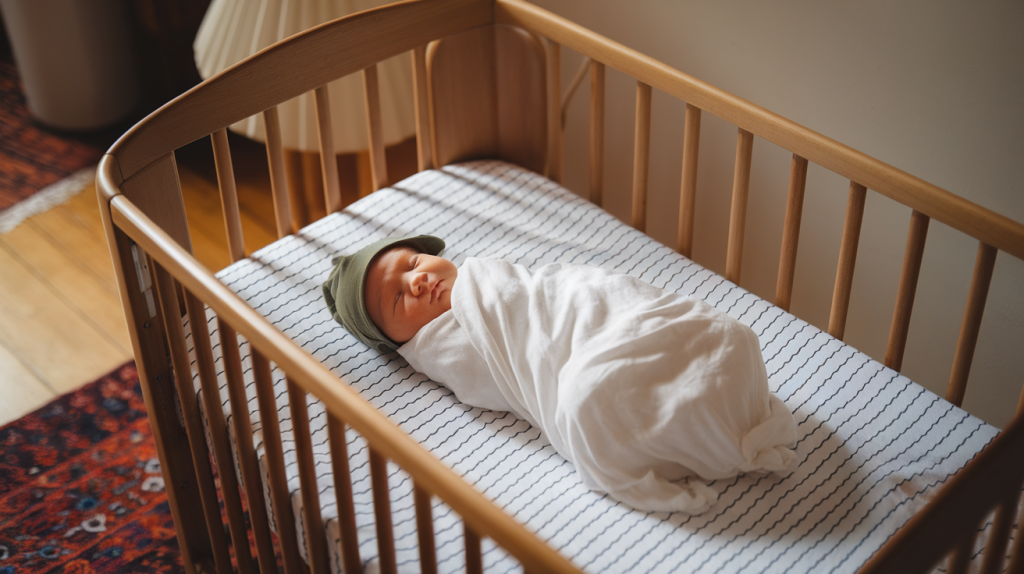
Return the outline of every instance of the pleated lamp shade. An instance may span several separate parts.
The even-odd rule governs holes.
[[[193,45],[197,67],[201,76],[206,79],[249,56],[280,40],[325,22],[390,2],[379,0],[212,0],[202,22]],[[415,134],[411,62],[408,54],[401,54],[378,64],[378,72],[383,123],[383,135],[386,146],[401,141]],[[329,88],[334,145],[336,153],[348,153],[368,149],[368,144],[362,74],[355,73],[330,83]],[[278,106],[284,148],[309,152],[319,151],[314,95],[310,92]],[[230,126],[232,131],[258,141],[265,141],[262,115],[257,115]]]

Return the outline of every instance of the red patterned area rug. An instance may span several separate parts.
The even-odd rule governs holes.
[[[0,56],[0,234],[8,233],[26,219],[56,206],[84,190],[95,177],[95,166],[105,150],[124,129],[121,125],[98,131],[83,133],[67,133],[49,129],[31,119],[21,88],[17,68],[8,56]]]
[[[0,59],[0,211],[6,210],[17,203],[84,168],[96,164],[103,153],[105,140],[93,142],[81,136],[59,133],[42,127],[31,119],[21,89],[16,67],[10,60]]]
[[[163,479],[133,361],[109,374],[0,429],[0,574],[34,572],[112,573],[117,572],[183,572],[173,523],[167,502]]]

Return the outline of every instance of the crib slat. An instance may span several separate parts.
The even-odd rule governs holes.
[[[590,200],[595,204],[601,207],[603,200],[604,141],[605,91],[605,65],[592,59],[591,64],[590,137]]]
[[[1005,560],[1005,553],[1013,525],[1013,521],[1016,515],[1018,499],[1020,494],[1019,489],[1013,489],[996,510],[991,532],[986,542],[983,561],[979,574],[997,574],[1002,571]]]
[[[846,217],[843,233],[829,323],[829,334],[842,341],[844,335],[857,252],[866,197],[866,188],[861,184],[851,181]]]
[[[375,63],[362,71],[364,87],[364,92],[369,140],[369,150],[373,187],[375,191],[388,185],[387,170],[380,103],[380,94],[377,67]]]
[[[291,233],[291,213],[289,201],[289,193],[280,125],[277,107],[272,107],[263,112],[263,116],[270,177],[275,216],[276,227],[279,239]]]
[[[571,81],[569,86],[562,97],[561,104],[560,125],[563,132],[567,121],[567,114],[568,108],[575,94],[591,66],[592,60],[588,57],[584,57],[579,68]]]
[[[968,297],[947,389],[946,400],[960,407],[964,396],[982,319],[996,259],[997,249],[980,241]]]
[[[205,521],[211,544],[217,574],[227,574],[231,572],[231,562],[218,503],[215,483],[209,461],[209,454],[193,387],[190,360],[183,328],[180,318],[181,314],[178,299],[178,285],[170,274],[159,263],[154,262],[158,300],[165,318],[169,318],[164,322],[175,378],[175,383],[185,422],[188,439],[196,471],[196,476]]]
[[[791,304],[797,254],[808,165],[808,161],[797,154],[793,154],[789,184],[786,212],[785,216],[775,301],[775,305],[788,312]]]
[[[560,184],[562,176],[562,154],[561,101],[561,45],[544,38],[546,69],[547,111],[547,134],[548,160],[544,176]]]
[[[1024,573],[1024,506],[1022,506],[1017,519],[1017,528],[1009,563],[1006,571],[1012,574],[1020,574]],[[1020,410],[1016,416],[1020,416]]]
[[[265,574],[276,574],[277,568],[263,492],[262,480],[252,436],[253,434],[245,388],[241,359],[235,330],[218,316],[218,328],[220,335],[225,375],[227,380],[238,459],[241,467],[242,482],[259,560],[260,571]]]
[[[736,284],[740,283],[745,222],[749,191],[750,175],[752,158],[753,134],[741,128],[738,130],[736,158],[734,170],[734,177],[727,254],[726,278]]]
[[[483,574],[481,540],[468,524],[464,523],[464,534],[466,557],[466,570],[467,574]]]
[[[436,548],[433,523],[431,494],[414,482],[414,496],[421,567],[422,574],[437,574]]]
[[[690,258],[692,253],[697,167],[701,114],[701,110],[687,102],[685,116],[681,190],[677,245],[677,249],[683,256]]]
[[[369,453],[369,460],[378,542],[378,549],[381,574],[395,574],[397,570],[392,522],[386,458],[371,447]]]
[[[971,560],[974,545],[977,533],[973,533],[957,546],[948,558],[947,569],[947,574],[962,574],[966,573]]]
[[[885,365],[897,371],[901,370],[911,317],[930,218],[915,209],[912,213],[904,260],[885,358]]]
[[[221,485],[221,493],[229,524],[229,529],[239,572],[253,572],[253,566],[245,521],[239,494],[239,489],[230,442],[224,416],[217,380],[217,375],[206,318],[205,307],[201,301],[186,289],[185,296],[206,414],[207,425],[214,450],[214,457]]]
[[[299,551],[294,516],[290,511],[292,504],[286,478],[280,427],[280,415],[275,396],[269,361],[254,347],[250,346],[250,353],[260,414],[271,500],[275,510],[274,514],[285,572],[289,574],[303,574],[304,567]]]
[[[321,164],[326,211],[328,214],[338,211],[342,208],[340,187],[337,162],[333,140],[332,123],[330,107],[330,101],[328,85],[323,85],[315,90],[315,110],[317,122]]]
[[[414,96],[414,108],[416,127],[418,171],[433,169],[433,162],[430,131],[429,100],[426,66],[426,46],[418,46],[411,52],[413,76]]]
[[[641,82],[637,82],[634,151],[632,204],[632,218],[631,225],[640,232],[645,232],[646,226],[647,192],[650,143],[650,131],[652,90],[650,86]]]
[[[330,569],[320,505],[309,420],[306,391],[286,378],[290,410],[300,481],[300,490],[303,506],[302,514],[307,548],[311,570],[314,574],[330,574]]]
[[[344,423],[328,412],[328,428],[332,465],[332,471],[338,508],[342,556],[345,572],[359,572],[362,568],[360,556],[354,507],[352,481],[350,470],[347,444]]]
[[[229,255],[233,263],[245,257],[245,253],[235,181],[227,133],[227,129],[225,128],[211,134],[212,144],[225,224]]]

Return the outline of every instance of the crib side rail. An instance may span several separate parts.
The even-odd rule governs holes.
[[[604,69],[607,65],[637,80],[631,224],[643,232],[646,224],[651,89],[657,89],[686,102],[677,250],[689,258],[692,252],[697,162],[701,115],[706,111],[738,127],[725,278],[739,284],[753,139],[758,136],[793,153],[775,301],[780,308],[790,309],[808,162],[813,162],[850,180],[850,188],[827,332],[840,340],[844,337],[867,190],[872,190],[913,209],[906,250],[884,363],[899,372],[902,363],[929,221],[935,219],[978,240],[979,248],[945,399],[959,406],[963,400],[997,253],[1001,250],[1024,262],[1024,225],[1010,219],[666,65],[523,0],[495,0],[495,22],[521,27],[543,37],[557,49],[561,44],[591,59],[591,198],[600,205],[603,189],[601,178],[603,157]]]
[[[948,554],[947,572],[959,573],[966,572],[975,546],[975,540],[987,516],[995,509],[992,531],[985,545],[985,552],[980,573],[1019,572],[1024,570],[1024,542],[1018,529],[1009,562],[1004,568],[1004,559],[1024,484],[1024,436],[1024,412],[1019,412],[1010,426],[970,463],[923,509],[914,515],[858,572],[866,574],[930,572]]]
[[[520,561],[527,572],[576,572],[580,571],[469,485],[380,413],[309,354],[284,335],[213,276],[127,197],[115,194],[105,215],[109,235],[120,249],[131,249],[133,254],[121,254],[120,260],[141,259],[147,279],[138,282],[126,281],[121,294],[131,299],[128,321],[150,314],[145,331],[169,328],[166,341],[174,364],[189,374],[187,351],[175,342],[174,325],[180,330],[177,300],[184,293],[190,317],[203,316],[203,304],[212,308],[220,323],[247,340],[258,355],[287,373],[293,420],[301,421],[307,392],[322,400],[329,413],[333,436],[347,424],[365,438],[371,448],[371,470],[375,483],[374,494],[379,532],[383,541],[381,565],[388,572],[387,540],[388,518],[386,473],[381,480],[380,466],[389,459],[410,473],[416,483],[417,507],[430,508],[429,496],[438,496],[462,517],[466,526],[467,558],[470,571],[480,564],[480,537],[489,537]],[[196,537],[182,553],[190,571],[230,571],[230,562],[209,467],[202,462],[208,457],[194,407],[187,414],[194,466],[187,461],[176,461],[183,490],[198,501],[182,507],[193,513],[177,524],[206,525],[205,532],[185,526],[185,538]],[[308,532],[323,531],[316,496],[308,466],[312,464],[308,427],[295,430],[300,463],[301,491],[306,500],[304,518]],[[248,548],[245,523],[237,504],[238,487],[230,480],[221,486],[234,548]],[[234,476],[230,453],[217,447],[227,436],[215,414],[211,423],[214,457],[223,481],[227,473]],[[138,347],[145,348],[138,360],[159,363],[166,352],[154,347],[161,340],[152,333],[136,334]],[[325,542],[308,535],[312,572],[327,572]],[[118,186],[113,158],[105,157],[98,180],[107,189]],[[164,397],[165,406],[149,412],[158,414],[154,427],[173,429],[178,423]],[[296,558],[285,553],[286,572],[303,571]],[[337,466],[347,459],[332,439],[332,459]],[[240,571],[252,571],[247,549],[239,560]],[[166,372],[166,357],[163,365],[140,365],[140,371]],[[205,367],[199,343],[196,347],[201,380]],[[247,493],[263,491],[251,483],[243,485]],[[186,486],[191,480],[199,480],[198,492]],[[169,456],[181,456],[181,451],[161,448]],[[266,572],[268,558],[261,557],[261,570]],[[257,521],[267,518],[251,518],[259,540]],[[145,384],[155,394],[161,385]],[[421,530],[421,545],[431,541]],[[262,496],[247,499],[262,505]],[[192,385],[188,374],[179,378]],[[268,369],[254,362],[256,371]],[[262,377],[256,372],[258,386]]]

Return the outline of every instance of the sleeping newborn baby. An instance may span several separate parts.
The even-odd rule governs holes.
[[[703,482],[753,471],[789,472],[796,466],[794,418],[782,401],[768,390],[766,369],[754,331],[702,301],[661,290],[632,277],[589,266],[550,264],[533,270],[501,260],[469,258],[459,268],[441,256],[445,242],[432,236],[380,240],[349,256],[338,258],[323,291],[333,317],[364,343],[383,352],[398,351],[412,367],[452,390],[459,400],[475,407],[509,411],[540,429],[558,453],[573,463],[584,485],[640,510],[700,513],[716,502],[718,494]]]

